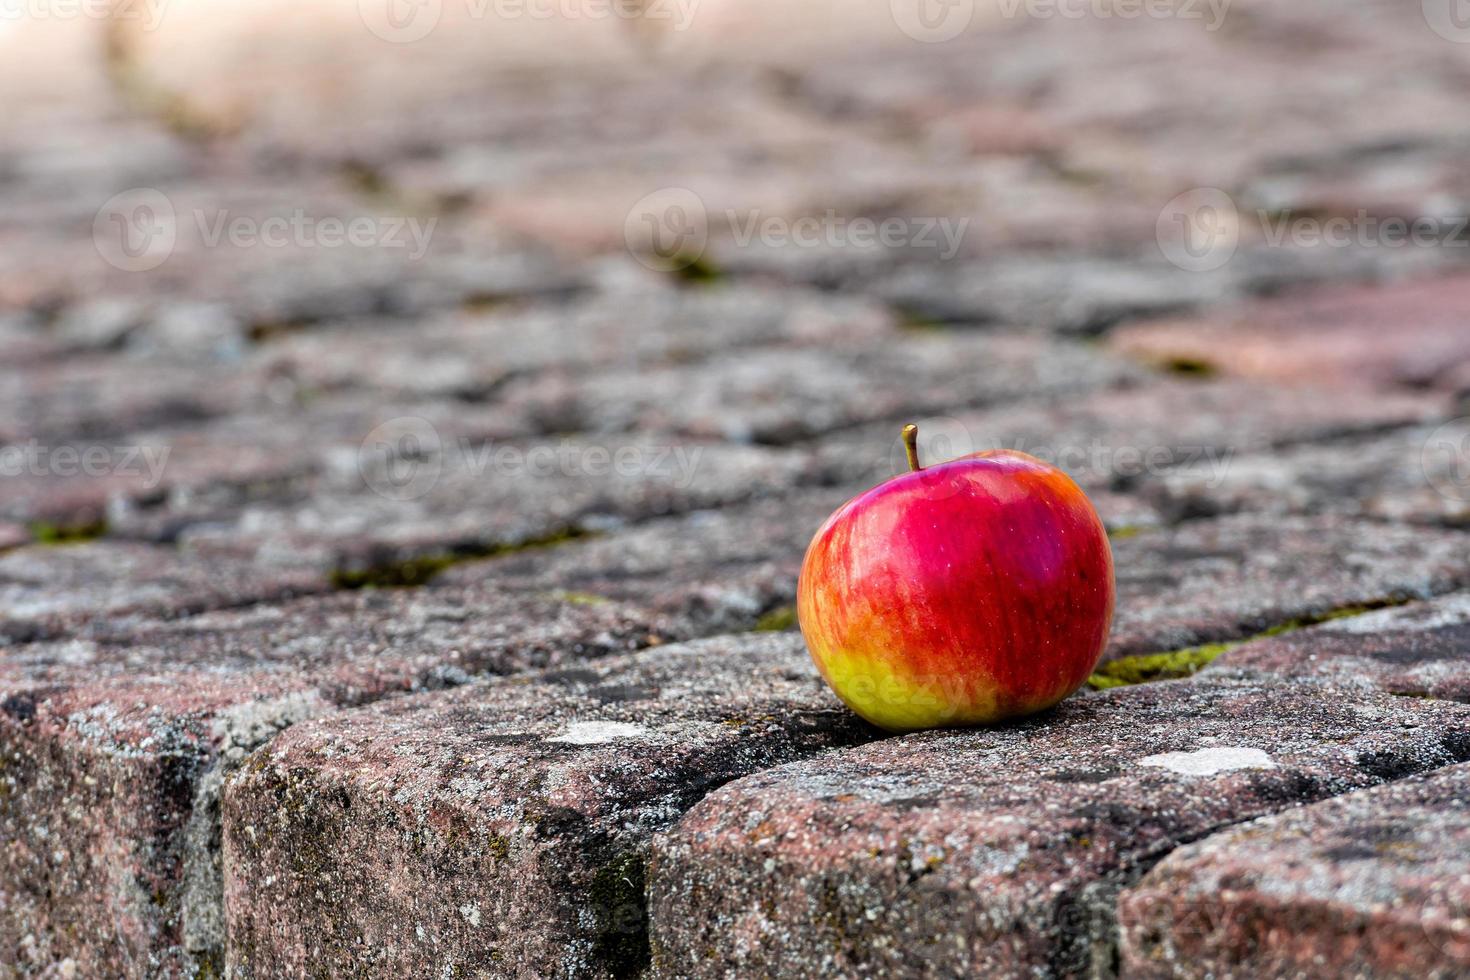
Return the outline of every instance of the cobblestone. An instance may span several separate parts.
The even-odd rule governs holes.
[[[1137,977],[1215,977],[1294,976],[1313,978],[1415,976],[1438,980],[1463,975],[1470,966],[1470,946],[1465,929],[1470,821],[1465,811],[1470,767],[1459,765],[1258,820],[1177,850],[1121,897],[1123,971]]]
[[[758,973],[813,976],[1070,974],[1108,971],[1117,943],[1114,899],[1171,848],[1235,822],[1457,761],[1469,751],[1470,716],[1459,707],[1371,695],[1346,703],[1292,689],[1168,682],[1067,701],[1046,718],[977,733],[938,732],[886,740],[769,770],[717,789],[656,843],[648,872],[655,972],[664,976],[734,976]]]
[[[230,780],[225,802],[229,968],[239,977],[267,977],[309,969],[414,973],[422,962],[424,935],[436,936],[435,964],[454,971],[525,972],[564,977],[628,974],[647,960],[642,882],[647,841],[714,786],[753,771],[877,734],[843,710],[818,677],[798,637],[751,636],[707,641],[500,684],[392,702],[377,709],[296,726]]]
[[[904,4],[708,0],[544,17],[430,4],[397,13],[439,19],[420,41],[392,43],[369,5],[172,4],[153,28],[85,15],[0,20],[0,725],[0,975],[30,978],[256,976],[311,972],[420,976],[825,975],[1367,976],[1466,972],[1459,761],[1470,755],[1464,670],[1470,371],[1463,210],[1470,193],[1464,32],[1435,11],[1379,0],[1245,0],[1160,11],[944,8],[973,18],[950,40],[930,44]],[[906,468],[897,429],[917,420],[926,461],[997,446],[1037,452],[1077,476],[1111,532],[1119,585],[1114,634],[1094,687],[1041,717],[991,730],[880,738],[817,682],[794,629],[793,590],[807,541],[835,506]],[[331,243],[333,221],[371,229],[374,245]],[[1395,246],[1388,220],[1436,238]]]

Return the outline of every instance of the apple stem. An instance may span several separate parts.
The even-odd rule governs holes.
[[[918,427],[914,424],[908,424],[903,427],[901,435],[906,449],[908,464],[911,471],[916,472],[920,471],[922,467],[919,460],[917,440],[918,436]]]

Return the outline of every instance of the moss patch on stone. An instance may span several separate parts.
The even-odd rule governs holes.
[[[1161,653],[1124,657],[1101,665],[1086,683],[1095,690],[1099,690],[1191,676],[1228,650],[1246,641],[1210,644]]]
[[[792,606],[782,606],[771,610],[762,615],[756,622],[753,628],[755,632],[782,632],[795,629],[797,625],[796,609]]]
[[[83,543],[95,540],[104,536],[109,528],[104,520],[70,524],[55,524],[47,522],[34,522],[29,525],[28,530],[36,543],[44,545],[59,545]]]
[[[589,897],[596,920],[597,937],[594,942],[593,957],[610,976],[618,978],[638,976],[644,972],[651,959],[647,926],[645,868],[643,855],[630,851],[616,857],[597,871],[591,884]]]
[[[1174,356],[1162,360],[1159,366],[1168,373],[1179,376],[1199,378],[1208,378],[1219,374],[1219,369],[1213,363],[1203,358],[1188,356]]]
[[[386,563],[370,565],[361,569],[341,568],[332,571],[330,578],[334,588],[348,590],[371,588],[408,588],[422,586],[447,569],[459,564],[494,558],[535,549],[550,547],[574,540],[592,536],[592,533],[574,527],[515,544],[479,545],[461,545],[447,550]]]
[[[1384,608],[1401,605],[1409,601],[1408,597],[1391,597],[1371,602],[1342,607],[1321,614],[1284,621],[1243,639],[1205,644],[1172,651],[1123,657],[1100,665],[1087,682],[1089,687],[1099,690],[1192,676],[1227,651],[1251,642],[1281,635],[1330,621],[1347,618]]]

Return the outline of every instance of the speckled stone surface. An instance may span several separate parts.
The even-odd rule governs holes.
[[[763,349],[698,365],[674,365],[639,371],[605,370],[586,378],[573,373],[553,373],[507,389],[506,401],[533,416],[570,420],[592,432],[635,430],[783,445],[877,419],[901,418],[956,407],[1026,398],[1073,395],[1138,376],[1126,360],[1098,357],[1097,352],[1034,334],[919,332],[860,347],[837,344],[810,350]],[[872,448],[888,446],[887,438]]]
[[[1314,627],[1254,642],[1225,652],[1205,669],[1209,677],[1246,678],[1259,682],[1314,682],[1345,690],[1377,690],[1408,696],[1470,701],[1470,593],[1461,593],[1331,621]]]
[[[1321,698],[1306,689],[1163,682],[1065,702],[1049,714],[1018,725],[971,733],[941,732],[891,739],[772,769],[717,789],[656,843],[648,873],[654,965],[660,976],[1036,976],[1110,974],[1116,953],[1115,896],[1172,848],[1232,823],[1470,758],[1470,709],[1372,694],[1346,699]]]
[[[764,616],[792,607],[802,559],[812,536],[831,513],[863,488],[839,487],[803,491],[725,508],[661,519],[548,549],[536,549],[481,562],[469,562],[450,568],[430,582],[434,588],[476,585],[509,589],[572,593],[587,598],[600,597],[629,602],[669,617],[673,626],[705,634],[742,631],[756,626]]]
[[[1389,978],[1448,980],[1470,972],[1470,766],[1459,765],[1257,820],[1177,850],[1120,897],[1123,975],[1144,978],[1209,978],[1223,980],[1289,976],[1309,980]]]
[[[289,336],[257,353],[258,364],[272,374],[288,376],[312,390],[355,389],[421,397],[480,397],[515,379],[528,379],[543,371],[588,376],[592,383],[601,372],[693,363],[717,354],[782,345],[792,351],[821,345],[863,346],[896,333],[893,317],[873,302],[788,289],[718,287],[690,292],[650,282],[643,289],[591,294],[561,306],[516,307],[443,315],[415,325],[397,321],[313,330]],[[528,403],[524,423],[549,425],[552,431],[567,431],[557,415],[534,416]]]
[[[331,587],[324,576],[298,570],[264,568],[226,557],[207,557],[163,546],[107,540],[58,545],[28,545],[0,551],[0,642],[11,643],[64,634],[100,617],[143,614],[173,616],[324,591]]]
[[[1443,395],[1405,392],[1379,393],[1368,399],[1359,391],[1320,391],[1228,378],[1187,379],[1161,378],[1064,397],[1002,401],[985,409],[943,411],[930,418],[916,418],[925,457],[937,460],[999,447],[1027,452],[1060,466],[1086,488],[1124,488],[1170,478],[1180,470],[1213,485],[1232,478],[1243,459],[1270,449],[1272,459],[1286,447],[1436,419],[1448,408]],[[886,479],[903,470],[904,458],[895,427],[867,424],[816,441],[816,452],[826,468],[839,479]]]
[[[138,430],[119,438],[70,439],[59,443],[22,444],[0,451],[5,492],[0,495],[0,515],[22,522],[63,527],[105,523],[110,534],[135,539],[172,542],[192,526],[226,522],[255,507],[302,499],[318,487],[363,480],[364,467],[383,466],[381,457],[388,445],[414,460],[402,438],[419,433],[456,456],[518,433],[516,418],[492,406],[382,400],[355,393],[327,395],[308,392],[288,377],[272,381],[273,402],[261,410]]]
[[[1166,651],[1207,643],[1236,639],[1358,606],[1434,596],[1470,582],[1470,537],[1462,533],[1329,517],[1287,518],[1242,515],[1184,523],[1175,528],[1148,531],[1113,541],[1118,597],[1109,656]]]
[[[1385,385],[1430,386],[1445,378],[1456,367],[1470,359],[1470,336],[1463,328],[1463,319],[1470,306],[1470,278],[1455,277],[1378,287],[1336,288],[1265,301],[1233,313],[1193,320],[1145,324],[1120,330],[1113,341],[1119,350],[1153,361],[1191,360],[1233,373],[1289,383],[1358,385],[1367,382]]]
[[[1138,492],[1170,520],[1244,511],[1266,514],[1329,513],[1382,520],[1463,527],[1470,524],[1470,471],[1465,468],[1464,438],[1470,434],[1470,420],[1463,418],[1444,423],[1410,427],[1365,437],[1296,445],[1269,452],[1239,453],[1222,469],[1192,463],[1148,476]]]
[[[596,680],[603,659],[712,634],[729,646],[800,641],[728,634],[792,629],[791,596],[805,544],[833,507],[906,467],[896,436],[906,421],[956,452],[997,444],[1064,456],[1112,532],[1121,586],[1112,657],[1246,638],[1334,613],[1467,588],[1465,422],[1470,381],[1465,236],[1431,245],[1299,243],[1297,222],[1421,220],[1449,233],[1470,197],[1470,62],[1434,10],[1387,0],[1234,0],[1103,17],[962,3],[629,2],[613,17],[477,16],[452,3],[394,11],[444,20],[413,44],[385,41],[371,3],[140,4],[163,19],[151,29],[113,15],[0,18],[0,852],[0,978],[171,980],[221,972],[225,937],[219,796],[225,775],[250,751],[280,743],[289,787],[349,787],[356,797],[311,797],[322,823],[290,826],[302,862],[337,859],[355,878],[292,887],[282,949],[317,937],[363,973],[423,975],[440,949],[492,977],[513,970],[475,938],[496,926],[474,876],[498,873],[493,840],[454,836],[474,757],[510,792],[549,757],[475,739],[480,696],[441,689],[550,668],[565,672],[562,707],[633,726]],[[1018,937],[1072,935],[1033,972],[1062,974],[1111,906],[1092,892],[1073,902],[1076,867],[1121,886],[1110,857],[1136,842],[1128,874],[1225,822],[1409,769],[1378,753],[1459,733],[1457,668],[1458,624],[1419,631],[1395,613],[1244,649],[1213,669],[1244,698],[1226,724],[1183,685],[1079,698],[1030,728],[894,742],[883,765],[929,760],[918,799],[1015,802],[1052,847],[997,857],[966,839],[935,844],[1015,867],[1022,931],[996,932],[1012,908],[996,901],[981,928],[954,914],[922,920],[940,952],[1037,950]],[[747,775],[831,730],[793,733],[774,709],[708,754],[689,721],[657,755],[687,766],[671,791],[656,766],[606,790],[643,795],[627,828],[580,796],[608,832],[586,851],[536,852],[539,879],[612,841],[642,841],[723,778]],[[1288,754],[1277,770],[1223,772],[1173,792],[1169,768],[1112,777],[1098,752],[1210,752],[1195,765],[1259,758],[1229,746]],[[1232,253],[1202,270],[1174,249],[1181,191],[1216,187]],[[578,959],[608,920],[569,918],[548,899],[534,970]],[[693,663],[640,710],[694,718],[729,670]],[[1014,759],[1023,738],[1051,762],[1001,776],[912,745],[997,744]],[[863,936],[860,875],[822,881],[820,928]],[[546,742],[617,771],[654,758],[620,737],[605,745]],[[906,898],[950,879],[926,869],[928,838],[907,853]],[[1395,698],[1376,731],[1351,727],[1381,686],[1430,698]],[[362,754],[318,759],[305,749],[362,725]],[[274,883],[248,865],[232,874],[254,916]],[[374,782],[377,737],[392,748],[396,796]],[[957,13],[971,22],[942,44],[914,37]],[[111,210],[123,188],[154,190],[148,211]],[[332,226],[365,222],[374,242],[327,242]],[[169,449],[160,471],[124,465],[126,453]],[[357,911],[391,943],[354,945]],[[1092,710],[1084,739],[1048,727]],[[275,218],[290,226],[278,245],[250,234]],[[770,973],[808,974],[801,946]],[[1151,662],[1202,662],[1216,647]],[[1110,678],[1152,676],[1125,663]]]
[[[0,443],[20,443],[30,439],[49,442],[71,438],[115,437],[137,429],[185,421],[195,421],[264,404],[263,378],[232,366],[201,365],[196,362],[86,356],[0,373]]]
[[[842,707],[820,681],[798,637],[749,635],[708,640],[547,674],[389,702],[376,708],[298,725],[248,761],[228,782],[225,799],[226,903],[230,968],[237,977],[276,977],[320,970],[330,974],[410,975],[633,976],[647,961],[643,889],[647,842],[711,789],[735,777],[879,735]]]
[[[812,465],[804,450],[703,442],[648,434],[598,438],[586,435],[459,447],[450,443],[444,453],[378,465],[353,454],[349,465],[320,477],[303,491],[251,503],[180,533],[179,540],[203,552],[231,554],[263,564],[329,570],[362,571],[427,555],[486,553],[669,514],[728,505],[801,484]]]
[[[17,950],[17,961],[38,974],[70,959],[82,976],[169,976],[219,968],[223,949],[218,804],[222,776],[255,747],[302,719],[401,693],[462,683],[475,675],[572,662],[660,642],[657,624],[629,607],[544,596],[440,591],[432,594],[410,591],[364,592],[203,614],[173,621],[116,619],[96,628],[90,636],[9,648],[0,662],[0,750],[4,760],[0,837],[16,844],[0,851],[0,948]]]

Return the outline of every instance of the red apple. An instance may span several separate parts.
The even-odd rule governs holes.
[[[927,468],[919,466],[914,425],[903,430],[911,470],[842,505],[817,532],[805,556],[798,587],[798,621],[816,665],[838,696],[868,722],[893,731],[989,723],[1046,709],[1078,689],[1094,670],[1108,638],[1116,593],[1111,552],[1104,526],[1083,491],[1064,472],[1024,453],[1003,450],[977,453]]]

